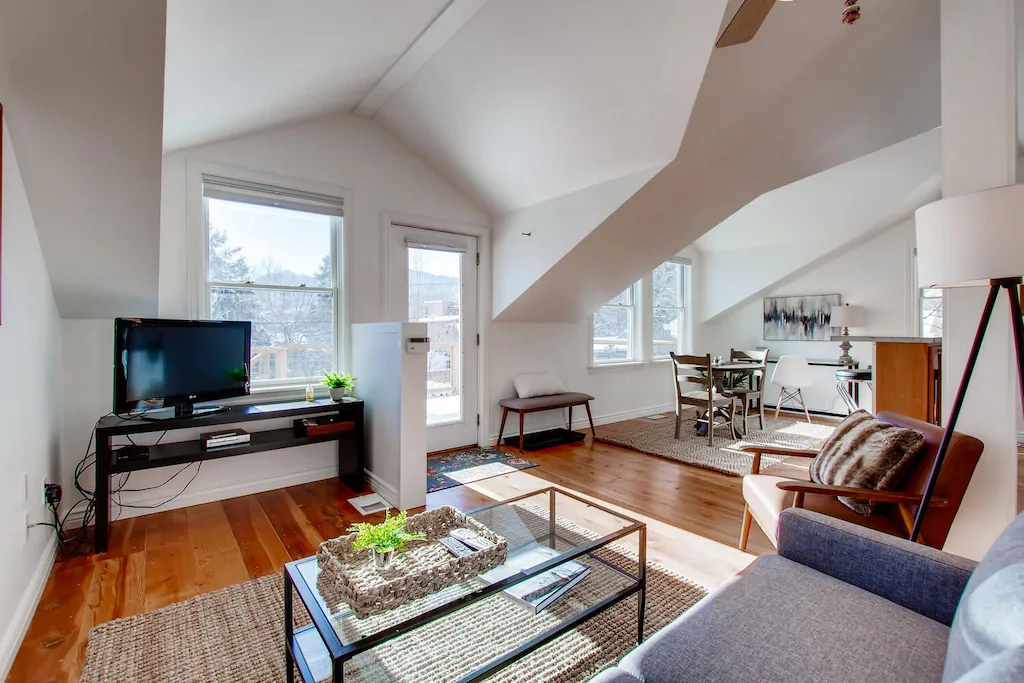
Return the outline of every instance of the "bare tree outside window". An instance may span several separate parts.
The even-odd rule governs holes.
[[[605,305],[596,310],[594,314],[593,345],[593,363],[598,364],[630,361],[634,359],[634,345],[635,309],[634,305],[635,295],[635,285],[625,290]]]
[[[335,324],[337,294],[331,245],[342,219],[337,216],[207,197],[207,227],[209,260],[208,285],[210,318],[225,320],[247,320],[252,322],[251,374],[254,384],[277,382],[305,383],[334,368],[336,355]]]

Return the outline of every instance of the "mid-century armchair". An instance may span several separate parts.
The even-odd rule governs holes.
[[[877,417],[884,422],[916,430],[925,435],[925,448],[897,490],[885,491],[819,484],[804,480],[760,474],[762,455],[779,455],[789,457],[814,458],[818,451],[792,449],[753,444],[744,446],[742,450],[753,455],[752,472],[743,478],[743,493],[746,504],[741,529],[739,548],[746,549],[751,523],[755,520],[771,541],[775,544],[779,516],[786,507],[804,508],[904,538],[909,536],[944,431],[941,427],[892,413],[880,412]],[[976,438],[954,432],[946,459],[940,472],[919,539],[924,544],[941,550],[983,449],[983,444]],[[838,496],[888,503],[869,516],[860,515],[838,500]]]

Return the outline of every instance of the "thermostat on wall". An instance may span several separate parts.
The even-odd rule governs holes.
[[[421,353],[425,354],[429,349],[429,337],[411,337],[407,340],[406,349],[408,353]]]

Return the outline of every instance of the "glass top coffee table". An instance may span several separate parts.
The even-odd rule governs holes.
[[[466,513],[509,541],[509,561],[495,572],[508,575],[500,579],[476,577],[378,615],[358,619],[344,603],[335,604],[316,586],[319,569],[316,556],[288,563],[284,570],[286,659],[289,682],[297,669],[304,682],[342,681],[345,675],[361,674],[367,680],[480,681],[633,595],[637,595],[637,642],[642,642],[646,591],[646,525],[553,486]],[[572,560],[587,566],[590,571],[557,600],[538,612],[503,591]],[[636,533],[637,555],[611,544]],[[523,557],[536,557],[542,558],[520,570]],[[295,629],[293,616],[312,624]],[[310,618],[295,609],[295,594]]]

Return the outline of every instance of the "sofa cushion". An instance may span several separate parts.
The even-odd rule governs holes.
[[[925,443],[924,435],[916,431],[883,422],[864,410],[859,410],[852,413],[840,423],[813,460],[810,470],[811,480],[818,483],[881,490],[892,490],[899,484],[923,450]],[[879,503],[842,497],[843,503],[861,515],[870,516]]]
[[[975,570],[967,584],[952,625],[943,679],[944,683],[975,681],[1024,681],[1024,514],[1021,514],[1002,534]]]
[[[617,667],[613,667],[605,670],[588,683],[641,683],[638,679],[632,675]]]
[[[949,628],[863,590],[776,555],[763,556],[620,661],[620,667],[645,683],[728,683],[746,681],[765,683],[791,683],[795,681],[862,681],[904,683],[941,680]]]

